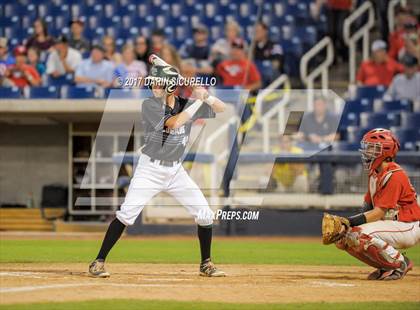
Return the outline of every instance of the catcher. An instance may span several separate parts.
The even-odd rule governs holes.
[[[394,280],[401,279],[413,268],[413,264],[408,257],[402,254],[399,250],[415,246],[420,240],[420,209],[415,191],[406,173],[394,160],[400,146],[398,140],[389,130],[378,128],[372,130],[365,134],[361,142],[362,161],[365,169],[369,171],[369,187],[364,199],[362,213],[346,218],[325,213],[322,223],[323,244],[335,243],[338,248],[344,250],[356,258],[377,269],[368,276],[368,280]]]

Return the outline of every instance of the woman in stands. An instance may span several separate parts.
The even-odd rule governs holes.
[[[33,25],[34,30],[34,34],[27,40],[26,44],[26,48],[35,47],[40,51],[40,60],[42,61],[46,60],[47,52],[54,44],[54,39],[48,34],[48,30],[47,25],[45,21],[41,19],[36,19]]]

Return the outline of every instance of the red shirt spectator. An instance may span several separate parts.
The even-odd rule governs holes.
[[[241,86],[252,91],[261,88],[261,78],[257,68],[254,63],[250,62],[246,57],[244,50],[244,42],[240,39],[236,39],[232,44],[231,54],[231,58],[227,60],[221,61],[216,68],[216,74],[223,79],[223,86]]]
[[[16,59],[16,63],[8,68],[6,73],[8,77],[12,82],[15,86],[19,87],[32,86],[39,86],[41,83],[41,78],[37,70],[33,66],[26,64],[26,48],[23,46],[16,47],[14,52]]]
[[[350,10],[352,6],[352,0],[328,0],[327,3],[328,7],[338,10]]]
[[[395,74],[399,73],[403,71],[403,66],[387,55],[386,50],[386,43],[381,40],[375,40],[372,45],[372,59],[362,62],[362,63],[357,74],[357,80],[360,84],[368,86],[382,85],[389,86]]]

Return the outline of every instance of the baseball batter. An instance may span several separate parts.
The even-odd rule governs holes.
[[[408,257],[402,254],[399,250],[412,247],[420,242],[420,208],[417,202],[417,196],[405,171],[394,161],[400,145],[396,137],[389,130],[380,128],[372,130],[365,134],[361,142],[361,149],[362,159],[365,169],[369,171],[369,187],[364,200],[363,212],[347,218],[326,214],[323,220],[323,240],[325,244],[335,243],[338,248],[347,251],[350,255],[377,269],[368,276],[368,280],[394,280],[401,279],[413,268],[413,264]]]
[[[109,277],[110,275],[105,269],[104,262],[109,252],[120,237],[127,225],[132,225],[146,204],[157,194],[163,191],[173,196],[184,206],[195,219],[198,226],[197,230],[201,253],[200,276],[219,277],[225,276],[224,272],[217,269],[211,260],[210,256],[212,236],[213,213],[200,189],[183,168],[182,162],[193,121],[199,118],[214,118],[215,114],[224,111],[225,105],[221,100],[209,95],[204,88],[194,88],[194,95],[198,100],[192,101],[174,95],[179,75],[176,69],[164,63],[158,66],[156,62],[147,78],[154,96],[143,101],[142,114],[145,130],[145,143],[141,150],[141,154],[126,196],[120,210],[116,212],[116,217],[110,224],[97,257],[89,266],[89,274],[94,277]]]

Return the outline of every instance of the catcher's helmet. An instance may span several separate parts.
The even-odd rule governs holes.
[[[148,79],[147,84],[150,88],[154,85],[162,86],[167,94],[171,94],[175,92],[178,84],[179,73],[174,67],[170,66],[153,66],[150,70],[150,74],[146,77],[147,81]]]
[[[362,161],[364,166],[366,170],[373,172],[385,159],[395,157],[400,148],[400,144],[398,140],[390,130],[380,128],[376,128],[366,133],[363,137],[361,143],[361,147],[360,151],[362,155]]]

